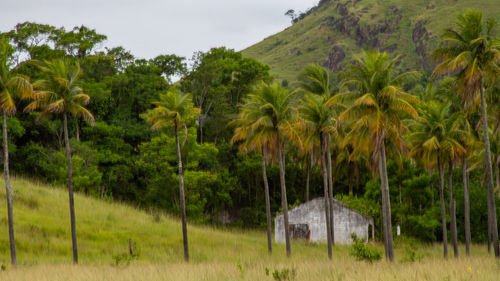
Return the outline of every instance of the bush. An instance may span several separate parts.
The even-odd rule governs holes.
[[[365,244],[362,239],[360,239],[353,233],[350,235],[354,242],[351,249],[351,253],[350,254],[356,258],[358,260],[363,260],[367,261],[371,263],[374,261],[376,261],[380,260],[382,256],[380,250],[376,248],[371,247]]]
[[[422,260],[423,258],[423,254],[417,252],[415,248],[411,246],[406,246],[405,249],[405,255],[402,259],[401,262],[418,262]]]
[[[294,268],[291,269],[285,268],[281,270],[274,270],[272,274],[274,280],[279,281],[290,281],[295,280],[296,272]]]

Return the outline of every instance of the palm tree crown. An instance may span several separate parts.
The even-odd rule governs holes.
[[[0,106],[9,116],[16,112],[15,97],[24,98],[28,98],[32,97],[33,91],[32,85],[27,77],[17,74],[11,69],[12,65],[9,60],[9,58],[13,51],[7,39],[2,37],[0,40]]]
[[[45,79],[40,80],[34,83],[34,87],[37,89],[35,100],[26,107],[25,111],[32,111],[39,108],[43,108],[39,118],[50,113],[57,114],[68,113],[74,116],[84,118],[92,124],[95,122],[93,115],[84,107],[90,102],[90,98],[83,90],[80,85],[80,80],[81,70],[78,62],[73,63],[69,60],[65,59],[58,59],[54,60],[41,62],[37,64],[41,71],[46,75]]]
[[[495,19],[491,18],[484,22],[481,12],[471,10],[457,16],[456,30],[451,28],[445,29],[442,35],[442,42],[443,46],[434,50],[433,55],[434,59],[442,62],[434,69],[434,75],[444,73],[456,73],[460,85],[459,89],[463,92],[464,104],[473,100],[478,92],[483,80],[483,74],[495,81],[496,76],[500,71],[498,64],[500,61],[500,52],[498,49],[498,42],[493,40],[493,32],[496,25]]]
[[[405,82],[418,77],[418,72],[408,72],[398,75],[394,75],[394,66],[399,57],[391,60],[386,53],[365,51],[362,58],[356,58],[357,64],[350,64],[344,74],[346,78],[343,87],[349,89],[343,93],[332,97],[328,103],[333,105],[341,98],[351,102],[351,106],[346,109],[340,116],[340,122],[350,122],[352,130],[346,135],[345,141],[351,143],[356,150],[360,150],[368,154],[373,151],[373,158],[376,162],[376,156],[384,139],[402,150],[404,143],[401,138],[402,133],[407,129],[403,122],[404,117],[415,117],[419,115],[412,104],[417,103],[419,99],[404,91],[400,85]]]
[[[467,151],[463,145],[467,141],[468,133],[462,126],[464,118],[463,114],[458,112],[450,115],[451,103],[446,103],[430,102],[432,103],[426,104],[419,117],[415,120],[410,120],[411,133],[406,136],[411,149],[409,156],[414,157],[422,161],[427,168],[436,165],[438,156],[443,160],[452,159],[457,159]]]
[[[159,101],[153,102],[156,107],[148,112],[147,120],[152,123],[152,130],[158,130],[163,128],[174,127],[178,128],[193,120],[200,112],[199,108],[194,107],[191,94],[183,94],[179,89],[172,87],[165,94],[161,94]]]

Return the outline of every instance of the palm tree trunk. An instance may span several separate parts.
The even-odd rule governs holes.
[[[468,257],[470,254],[470,244],[471,240],[470,223],[470,211],[469,194],[468,177],[467,164],[466,155],[462,155],[462,174],[463,178],[464,198],[464,216],[465,232],[466,254]]]
[[[324,193],[325,215],[326,230],[327,236],[328,256],[330,260],[332,257],[332,244],[331,233],[330,207],[331,201],[329,200],[328,183],[328,178],[327,165],[325,159],[326,155],[325,150],[325,136],[320,132],[321,152],[321,164],[323,177]]]
[[[385,144],[381,144],[381,150],[379,153],[379,170],[381,183],[382,203],[382,209],[384,229],[385,248],[386,256],[391,262],[394,262],[394,250],[392,234],[392,227],[390,205],[390,199],[388,182],[386,161],[385,148]]]
[[[453,179],[453,164],[451,158],[450,158],[448,162],[449,166],[448,182],[449,190],[449,205],[450,211],[449,209],[450,215],[450,231],[454,252],[455,259],[456,258],[458,258],[458,247],[456,226],[455,205],[455,201],[453,198],[453,188],[452,183]]]
[[[439,192],[441,208],[442,231],[443,247],[443,253],[445,258],[447,258],[448,254],[447,241],[447,234],[446,217],[446,213],[444,197],[444,190],[443,192],[444,186],[444,177],[443,166],[441,163],[439,155],[437,160],[439,175]]]
[[[4,159],[4,176],[6,191],[8,218],[9,241],[10,245],[11,262],[13,266],[17,265],[17,259],[15,246],[14,227],[13,211],[12,202],[12,197],[10,180],[9,163],[8,133],[7,130],[7,116],[5,111],[2,111],[3,115],[3,137]]]
[[[282,202],[283,212],[285,231],[286,251],[287,257],[291,256],[290,234],[289,229],[288,211],[287,200],[286,189],[285,178],[285,168],[284,157],[282,156],[283,152],[282,150],[280,136],[278,127],[276,129],[276,138],[278,149],[278,155],[280,170],[280,181],[282,197]]]
[[[202,124],[204,117],[202,120],[202,114],[200,114],[198,118],[199,127],[200,133],[200,144],[203,144],[203,124]],[[200,109],[201,111],[201,106]]]
[[[77,117],[75,121],[76,133],[76,139],[79,143],[80,139],[80,134],[79,121]]]
[[[353,189],[352,185],[353,179],[353,172],[350,161],[349,163],[348,161],[348,194],[351,196],[353,193]]]
[[[184,256],[185,261],[188,262],[189,260],[188,239],[187,234],[187,223],[185,203],[184,186],[184,179],[183,174],[182,159],[180,146],[178,134],[178,126],[176,122],[175,127],[175,135],[177,152],[178,164],[179,181],[180,201],[180,205],[182,225],[183,240]]]
[[[485,155],[487,180],[488,192],[489,211],[489,220],[491,228],[491,234],[495,255],[498,258],[500,258],[500,253],[498,237],[498,233],[495,200],[494,195],[493,176],[491,158],[489,137],[488,134],[487,116],[486,109],[486,104],[484,95],[484,91],[481,76],[480,81],[480,87],[482,112],[483,130],[485,150]]]
[[[355,167],[356,183],[356,189],[357,193],[359,192],[360,180],[360,175],[359,166],[357,162],[355,162]]]
[[[78,252],[77,247],[76,226],[75,209],[74,205],[73,186],[72,172],[71,153],[70,145],[69,141],[68,126],[67,113],[65,112],[63,116],[64,120],[64,129],[65,145],[67,161],[68,181],[69,204],[70,210],[71,230],[72,236],[73,258],[73,263],[78,265]]]
[[[330,216],[330,221],[331,241],[332,245],[335,245],[335,230],[334,232],[335,227],[333,199],[333,187],[332,170],[331,151],[330,142],[330,138],[329,134],[326,134],[327,139],[326,144],[327,142],[327,156],[328,174],[329,192]]]
[[[266,163],[265,159],[266,155],[266,150],[265,145],[262,145],[262,174],[264,183],[265,191],[265,197],[267,225],[267,231],[268,249],[268,253],[271,254],[272,252],[272,247],[271,228],[271,218],[270,203],[269,192],[269,188],[266,169]]]
[[[500,165],[499,161],[496,161],[495,168],[496,187],[499,190],[498,194],[499,199],[500,197],[500,167],[499,167]]]
[[[311,149],[310,156],[311,160],[307,164],[307,170],[306,183],[306,187],[305,202],[307,202],[309,201],[309,197],[310,181],[310,171],[312,166],[313,158],[312,150]]]

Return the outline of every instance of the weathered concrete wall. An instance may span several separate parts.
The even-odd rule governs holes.
[[[373,223],[373,218],[364,216],[340,203],[335,199],[333,199],[334,227],[335,243],[346,244],[352,244],[351,233],[355,233],[359,238],[368,239],[368,229]],[[310,232],[310,242],[321,242],[327,240],[324,204],[324,198],[316,198],[289,210],[289,224],[308,224]],[[285,243],[283,215],[281,214],[275,218],[275,241],[281,243]]]

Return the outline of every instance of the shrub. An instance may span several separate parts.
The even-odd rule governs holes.
[[[275,281],[290,281],[295,280],[296,272],[294,268],[290,269],[289,268],[285,268],[281,270],[274,270],[272,274]]]
[[[376,261],[380,260],[382,256],[380,250],[376,248],[367,245],[353,233],[350,235],[354,242],[351,249],[351,255],[355,257],[358,260],[363,260],[367,261],[371,263],[374,261]]]
[[[401,262],[418,262],[422,260],[423,258],[423,254],[417,252],[414,247],[410,246],[406,246],[405,249],[405,255],[402,259]]]

